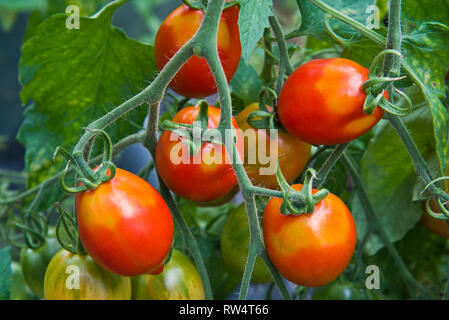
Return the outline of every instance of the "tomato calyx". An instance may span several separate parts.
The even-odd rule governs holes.
[[[283,195],[283,201],[280,210],[281,214],[286,215],[294,215],[296,216],[304,213],[309,214],[313,213],[315,209],[315,205],[329,195],[329,191],[325,189],[322,189],[317,192],[313,193],[313,181],[316,176],[316,171],[312,168],[306,169],[304,183],[302,188],[299,192],[293,189],[287,182],[283,176],[278,164],[276,175],[282,195]]]
[[[427,199],[426,204],[426,212],[432,217],[439,220],[445,220],[449,221],[449,211],[446,206],[449,202],[449,196],[446,192],[439,188],[435,188],[437,189],[433,191],[433,198]],[[426,192],[429,187],[433,185],[437,182],[443,180],[449,180],[449,177],[444,176],[439,178],[435,179],[426,185],[422,193]],[[436,212],[432,210],[431,202],[434,201],[437,207],[437,210],[440,210],[440,212]]]
[[[197,104],[200,108],[198,115],[193,124],[179,123],[168,120],[164,120],[159,126],[162,131],[170,131],[181,137],[181,142],[187,146],[190,156],[193,156],[200,152],[201,148],[203,142],[209,142],[221,145],[224,145],[224,141],[220,138],[225,136],[220,128],[208,129],[209,115],[208,109],[209,105],[207,101],[202,100]]]
[[[79,235],[78,226],[76,222],[75,217],[62,208],[59,203],[54,204],[57,208],[59,214],[59,218],[56,225],[56,237],[61,246],[66,250],[74,254],[82,255],[86,255],[87,253],[82,243]]]
[[[84,128],[87,130],[102,136],[104,143],[104,147],[103,158],[100,165],[94,170],[91,169],[84,159],[83,152],[77,152],[72,155],[60,146],[57,147],[53,155],[53,162],[58,154],[60,154],[68,161],[64,171],[63,172],[60,177],[60,184],[63,190],[69,193],[77,193],[95,189],[101,184],[109,181],[115,177],[116,172],[116,168],[112,160],[112,142],[108,134],[104,130]],[[68,173],[71,163],[73,168],[78,176],[79,185],[75,187],[70,187],[66,185],[65,178]]]
[[[274,110],[267,108],[264,102],[264,98],[265,94],[269,94],[273,99],[273,106],[277,98],[277,93],[272,89],[268,87],[263,87],[259,95],[259,99],[258,103],[259,105],[258,110],[251,112],[248,116],[246,120],[251,127],[258,129],[264,129],[268,130],[272,129],[276,129],[274,122],[275,118]]]

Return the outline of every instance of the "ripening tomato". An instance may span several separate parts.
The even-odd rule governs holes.
[[[243,134],[245,144],[244,155],[245,153],[244,166],[246,171],[253,184],[273,189],[277,189],[278,185],[276,177],[276,170],[278,161],[281,170],[288,183],[292,183],[294,179],[298,177],[305,167],[310,156],[311,149],[311,145],[307,144],[284,131],[278,129],[278,136],[277,141],[271,138],[269,132],[261,129],[254,129],[248,124],[247,119],[252,112],[259,110],[259,103],[253,103],[245,108],[236,116],[236,120]],[[277,149],[272,150],[272,146]]]
[[[156,190],[148,183],[139,177],[127,171],[118,168],[114,178],[95,189],[76,194],[75,203],[80,237],[85,248],[91,257],[104,268],[120,275],[131,276],[160,271],[164,261],[170,249],[173,237],[174,229],[173,219],[166,203]]]
[[[363,112],[363,106],[366,95],[361,86],[368,78],[368,70],[355,62],[342,58],[329,58],[313,60],[302,65],[290,75],[281,90],[278,101],[278,115],[283,126],[290,134],[310,144],[323,145],[341,144],[356,139],[371,129],[382,118],[384,111],[377,106],[372,114],[368,115]]]
[[[20,256],[20,264],[25,282],[34,295],[39,298],[43,298],[43,292],[45,272],[50,261],[57,251],[58,252],[61,248],[61,247],[54,234],[54,230],[51,230],[47,239],[46,237],[46,242],[40,247],[36,249],[26,248],[22,248]]]
[[[10,300],[35,300],[36,298],[26,284],[23,275],[21,267],[17,262],[12,262],[11,267],[11,271],[10,294]]]
[[[262,221],[266,250],[273,264],[286,279],[299,285],[311,287],[323,286],[335,279],[342,273],[349,263],[354,252],[356,241],[356,228],[354,220],[349,210],[341,199],[331,193],[316,204],[314,212],[310,214],[292,215],[282,215],[280,210],[283,199],[272,197],[265,208]],[[291,186],[298,192],[303,188],[301,184]],[[317,189],[312,191],[316,193]]]
[[[434,218],[427,213],[425,207],[425,203],[423,203],[423,206],[424,212],[422,216],[421,222],[426,226],[428,230],[437,235],[444,238],[449,238],[449,228],[446,222],[446,220],[442,220]],[[440,213],[440,210],[435,202],[436,201],[431,200],[430,202],[430,206],[433,212]]]
[[[195,10],[185,5],[182,5],[173,11],[162,23],[156,35],[154,47],[156,65],[159,71],[163,68],[179,49],[187,42],[191,39],[198,29],[204,17],[204,12],[201,10]],[[208,65],[205,59],[194,55],[183,65],[169,85],[176,92],[187,97],[200,98],[216,93],[217,90],[215,81]],[[241,48],[238,24],[239,9],[237,5],[223,11],[222,15],[219,22],[217,40],[217,45],[219,56],[228,82],[235,73],[239,64],[241,53]]]
[[[131,282],[129,277],[123,277],[110,272],[104,269],[100,266],[88,255],[82,255],[74,254],[62,248],[53,258],[50,262],[45,275],[44,290],[44,298],[47,300],[131,300]]]
[[[244,272],[249,249],[250,233],[245,204],[243,204],[230,211],[224,225],[221,237],[221,250],[225,263],[229,270],[237,276],[242,277]],[[251,281],[257,283],[267,283],[272,281],[271,275],[261,258],[257,257],[254,267]]]
[[[132,278],[132,300],[205,300],[205,291],[201,277],[192,260],[180,251],[175,249],[169,261],[166,265],[163,272],[158,275],[141,275]]]
[[[161,135],[156,148],[156,166],[160,176],[165,183],[175,194],[195,202],[209,202],[214,201],[227,195],[237,184],[237,178],[233,170],[232,165],[224,146],[218,144],[207,142],[203,142],[200,150],[195,156],[190,156],[188,148],[181,140],[184,139],[175,133],[170,131],[166,131]],[[198,116],[200,108],[192,106],[181,109],[175,116],[172,121],[179,123],[192,124]],[[215,107],[209,106],[209,119],[208,128],[217,128],[220,118],[220,109]],[[237,147],[241,158],[243,142],[239,130],[237,130]],[[238,129],[235,119],[233,119],[233,126]]]

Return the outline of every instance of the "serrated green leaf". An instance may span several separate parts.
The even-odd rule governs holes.
[[[262,81],[259,77],[255,69],[252,65],[246,64],[242,59],[236,73],[232,79],[230,84],[232,88],[232,95],[239,98],[243,103],[243,107],[258,101],[259,94],[262,89]],[[232,110],[237,112],[238,110]],[[239,108],[240,110],[243,108]]]
[[[67,14],[54,15],[40,25],[35,36],[23,44],[19,70],[19,77],[23,85],[21,96],[23,104],[32,99],[33,103],[25,112],[25,119],[19,131],[18,138],[26,147],[26,169],[29,187],[36,185],[61,169],[61,166],[52,164],[51,157],[57,145],[71,150],[82,134],[84,127],[127,99],[140,92],[152,79],[156,72],[152,47],[138,42],[129,38],[120,30],[111,26],[111,17],[117,7],[113,4],[108,6],[95,18],[80,17],[80,29],[66,29]],[[114,142],[141,129],[146,113],[145,107],[136,109],[106,129]]]
[[[421,216],[420,208],[412,202],[414,187],[417,179],[412,161],[406,149],[392,125],[386,121],[378,124],[374,131],[374,134],[360,163],[360,170],[362,179],[370,200],[377,214],[380,225],[388,234],[392,242],[402,239],[405,235],[419,220]],[[411,94],[413,101],[421,101],[414,106],[414,111],[403,119],[421,152],[427,156],[435,153],[433,135],[429,129],[432,121],[424,102],[416,87]],[[362,239],[367,229],[367,221],[365,213],[357,196],[352,203],[352,213],[356,222],[358,239]],[[377,236],[373,234],[366,245],[366,252],[373,255],[384,246]]]
[[[257,45],[258,42],[263,35],[264,29],[269,26],[268,18],[273,15],[272,8],[272,0],[240,0],[239,22],[238,22],[244,62],[248,63],[251,54]]]
[[[9,299],[10,293],[11,271],[11,258],[10,251],[11,247],[9,245],[0,250],[0,300],[5,300]]]

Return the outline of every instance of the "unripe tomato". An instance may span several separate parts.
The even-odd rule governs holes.
[[[273,189],[277,189],[278,185],[276,177],[276,170],[278,161],[281,170],[288,183],[292,183],[300,174],[303,170],[310,156],[311,149],[311,145],[300,140],[281,130],[278,130],[278,140],[272,142],[268,131],[259,130],[255,129],[255,139],[248,138],[253,128],[248,124],[247,119],[252,112],[259,110],[259,103],[253,103],[245,108],[235,117],[240,129],[243,131],[245,146],[245,153],[244,166],[249,178],[253,184]],[[266,170],[271,167],[274,169],[272,174],[266,174],[260,170],[264,168]],[[264,143],[266,152],[259,156],[259,143],[261,147]],[[277,148],[277,152],[271,151],[271,144]],[[268,163],[262,165],[261,160]]]
[[[198,29],[204,17],[204,12],[201,10],[195,10],[183,5],[173,11],[163,22],[159,28],[156,35],[154,47],[156,66],[160,72],[163,68],[179,49],[187,42],[191,39]],[[169,85],[176,92],[187,97],[200,98],[216,93],[217,89],[216,84],[209,67],[205,59],[194,55],[183,65]],[[238,6],[234,6],[223,11],[219,22],[217,40],[218,53],[226,76],[228,81],[232,78],[236,71],[239,64],[241,53],[241,47],[239,34],[238,21],[239,10]]]
[[[156,166],[160,176],[167,186],[175,193],[180,196],[195,202],[209,202],[214,201],[227,195],[237,184],[237,178],[233,170],[232,165],[224,146],[217,144],[203,141],[200,152],[191,158],[188,148],[181,140],[185,139],[170,131],[166,131],[161,135],[156,148]],[[192,124],[198,116],[200,108],[192,106],[181,109],[175,116],[172,121],[179,123]],[[208,128],[217,128],[220,118],[220,109],[215,107],[209,106],[209,119]],[[243,142],[238,130],[237,133],[237,147],[242,153]],[[238,129],[237,124],[233,118],[233,126]]]
[[[23,275],[22,270],[20,266],[16,261],[11,264],[11,272],[10,295],[10,300],[32,300],[36,299],[36,298],[26,284]]]
[[[316,204],[314,212],[310,214],[292,215],[282,215],[280,210],[283,199],[272,197],[265,208],[262,221],[266,250],[273,264],[286,279],[299,285],[311,287],[323,286],[337,278],[342,273],[349,263],[354,251],[356,242],[356,228],[354,220],[349,210],[341,199],[329,192],[325,198]],[[291,186],[298,191],[302,189],[301,184]],[[314,194],[318,190],[313,190]]]
[[[172,216],[166,203],[156,190],[148,183],[139,177],[127,171],[118,168],[114,178],[95,189],[76,194],[75,203],[80,237],[85,248],[91,257],[104,268],[120,275],[131,276],[154,272],[161,268],[162,264],[170,249],[173,237],[174,227]]]
[[[359,289],[351,284],[345,284],[335,281],[327,285],[316,288],[313,292],[312,296],[312,300],[362,300],[362,296]]]
[[[141,275],[132,278],[132,300],[201,300],[205,299],[205,292],[201,276],[190,258],[183,254],[182,252],[175,249],[172,253],[170,260],[166,265],[163,272],[158,275]]]
[[[249,239],[250,235],[248,219],[247,217],[245,204],[243,204],[230,211],[224,225],[221,237],[221,250],[225,263],[229,270],[237,276],[242,277],[244,272],[249,249]],[[251,281],[258,283],[267,283],[272,281],[272,277],[264,263],[260,257],[257,257],[254,267]]]
[[[45,244],[38,248],[37,249],[25,248],[21,250],[20,261],[22,271],[25,282],[34,295],[39,298],[43,298],[44,279],[46,270],[49,263],[52,258],[61,248],[59,243],[52,233],[46,240]]]
[[[100,266],[88,255],[78,255],[62,249],[54,256],[49,265],[45,274],[44,293],[45,300],[131,300],[131,282],[129,277],[123,277],[110,272],[104,269]]]
[[[377,106],[372,114],[368,115],[363,112],[363,106],[366,95],[361,86],[368,78],[368,70],[355,62],[344,58],[329,58],[313,60],[302,65],[290,75],[281,90],[278,101],[278,115],[283,126],[290,134],[310,144],[323,145],[341,144],[356,139],[368,131],[382,118],[384,111]]]
[[[424,212],[422,216],[421,222],[426,226],[428,230],[437,235],[444,238],[449,238],[449,228],[446,222],[446,220],[442,220],[434,218],[427,213],[425,207],[425,203],[423,203],[423,206]],[[440,210],[436,204],[435,201],[431,200],[430,203],[430,208],[431,208],[433,212],[440,213]]]

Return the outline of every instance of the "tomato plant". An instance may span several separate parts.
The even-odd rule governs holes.
[[[131,282],[129,278],[117,275],[106,270],[100,266],[88,255],[82,255],[74,254],[66,250],[62,249],[53,257],[45,273],[44,292],[44,298],[47,300],[129,300],[131,297]]]
[[[160,71],[164,67],[173,56],[197,31],[204,17],[204,12],[200,10],[196,10],[191,8],[186,5],[182,5],[173,11],[163,22],[157,32],[154,45],[156,66]],[[182,67],[171,82],[170,87],[178,93],[187,97],[205,97],[217,92],[217,88],[214,79],[208,66],[207,61],[203,58],[196,55],[188,60]],[[237,5],[223,11],[219,22],[217,38],[217,47],[221,62],[227,78],[229,82],[236,71],[239,64],[241,53],[241,49],[238,25],[238,18],[239,10]]]
[[[276,198],[271,199],[265,208],[262,221],[266,248],[272,262],[283,276],[292,282],[300,285],[313,287],[322,286],[330,282],[343,272],[349,263],[355,249],[356,237],[356,230],[353,218],[348,208],[337,196],[329,193],[325,198],[315,205],[314,213],[295,216],[280,214],[282,199]],[[291,186],[297,191],[301,190],[302,185]]]
[[[329,58],[327,59],[316,59],[304,64],[292,73],[283,86],[279,96],[278,107],[279,118],[283,125],[290,134],[312,144],[320,144],[327,145],[344,143],[357,138],[372,128],[385,114],[378,106],[370,116],[363,112],[363,105],[366,95],[362,89],[362,85],[368,78],[368,70],[352,60],[340,58]]]
[[[200,275],[191,259],[178,250],[174,249],[171,257],[169,261],[166,265],[163,272],[158,275],[141,275],[132,278],[132,300],[203,300],[205,297],[204,287]]]
[[[34,295],[39,298],[43,297],[44,282],[45,272],[50,261],[57,251],[62,249],[54,235],[47,238],[46,242],[40,247],[36,249],[28,248],[22,248],[20,256],[20,262],[21,268],[25,282]]]
[[[244,150],[244,163],[245,169],[253,184],[275,189],[279,187],[278,186],[275,173],[270,174],[266,174],[261,171],[263,169],[268,170],[269,165],[278,161],[281,170],[287,182],[292,183],[300,174],[304,168],[310,155],[311,146],[281,130],[278,131],[278,136],[277,141],[272,142],[268,131],[256,130],[256,138],[254,142],[248,139],[244,139],[245,143]],[[245,133],[246,130],[253,129],[247,121],[249,115],[253,112],[259,110],[258,103],[254,103],[244,108],[236,117],[236,120],[240,129]],[[270,156],[272,163],[262,164],[258,151],[261,145],[265,145],[266,155],[262,156]],[[277,150],[277,152],[272,152],[271,147],[272,143]],[[256,158],[253,161],[252,157]]]
[[[192,157],[189,152],[186,144],[182,142],[182,138],[175,133],[167,130],[162,135],[157,143],[155,160],[157,169],[160,176],[167,186],[175,193],[180,196],[193,201],[206,203],[216,201],[221,198],[232,192],[237,183],[237,179],[228,156],[225,150],[224,146],[209,142],[203,142],[200,151]],[[173,119],[174,122],[186,124],[191,124],[198,118],[200,107],[190,106],[183,109],[177,113]],[[220,117],[220,109],[215,107],[209,106],[208,111],[208,128],[217,128]],[[241,136],[237,134],[237,142],[241,149],[242,143]],[[234,119],[233,125],[237,130],[238,126]],[[188,180],[190,183],[183,183]]]
[[[174,228],[172,216],[164,200],[152,186],[142,179],[127,171],[117,168],[117,172],[114,178],[108,182],[102,184],[94,190],[75,194],[75,204],[81,240],[87,251],[97,263],[106,269],[121,275],[131,276],[159,271],[170,249],[172,243]]]
[[[248,219],[246,213],[245,205],[243,204],[229,212],[228,216],[224,225],[221,237],[221,251],[225,262],[230,271],[231,271],[236,275],[241,277],[244,271],[249,248],[249,228]],[[265,283],[272,282],[271,275],[259,256],[256,260],[252,277],[252,281],[256,283]]]

